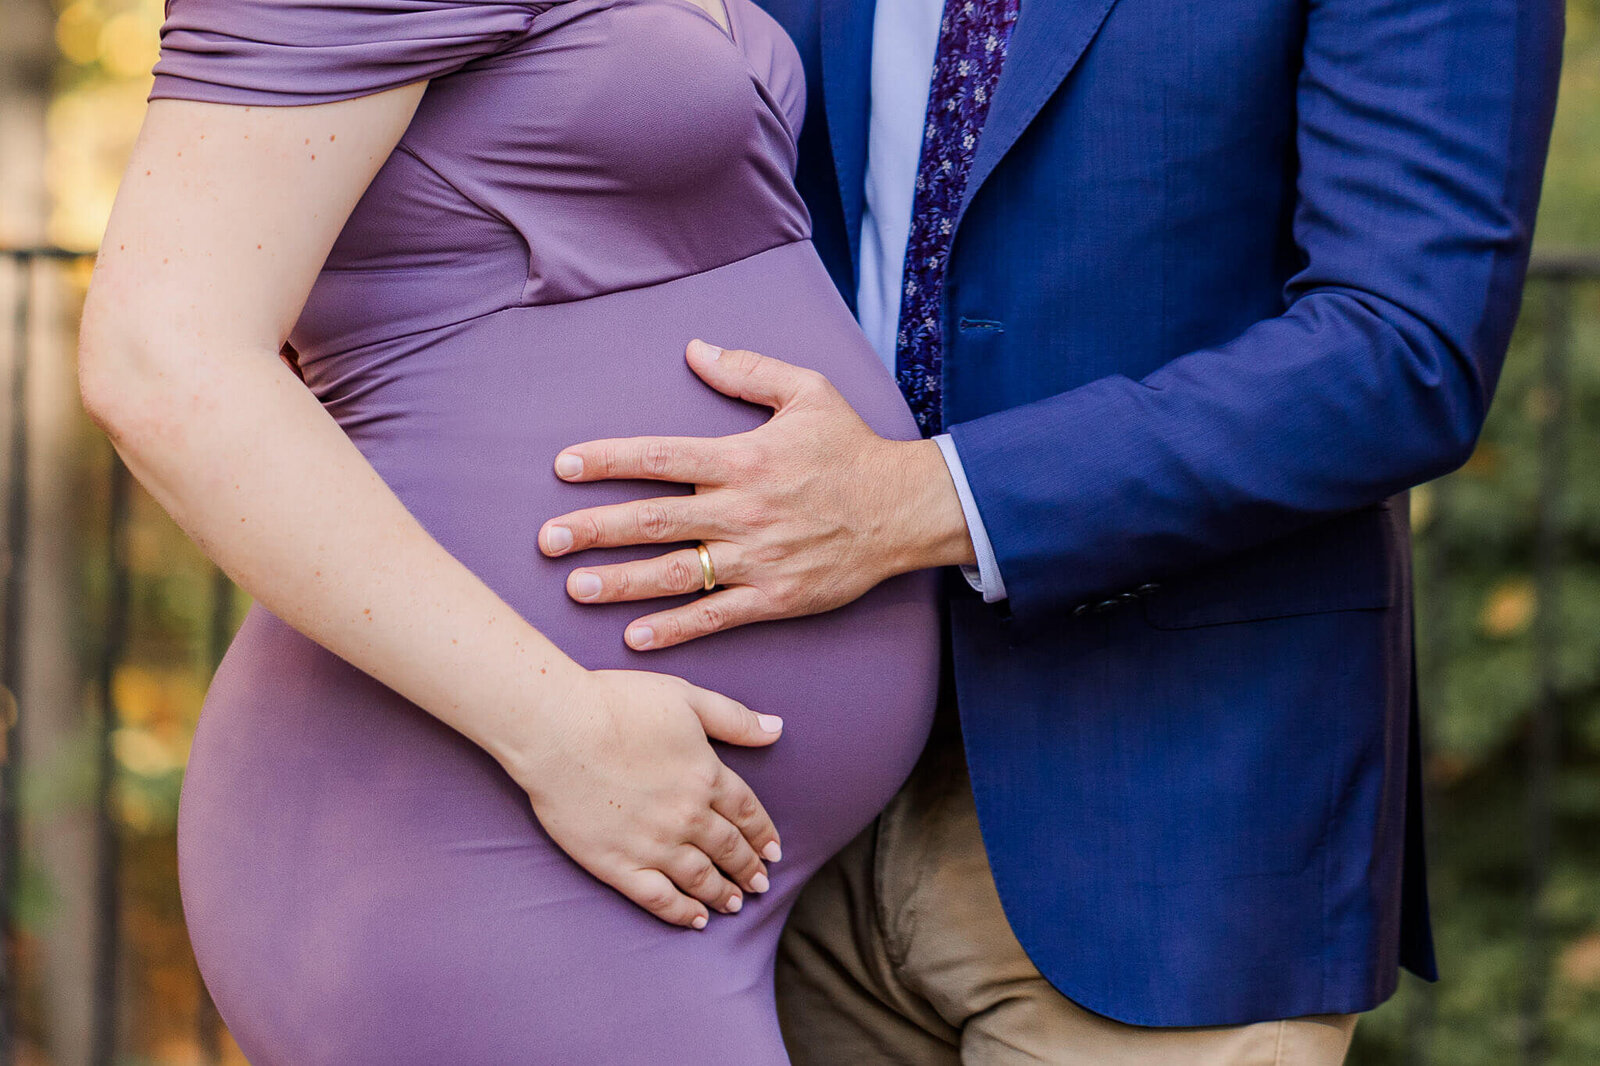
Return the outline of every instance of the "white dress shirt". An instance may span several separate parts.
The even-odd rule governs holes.
[[[857,307],[860,324],[880,357],[894,371],[905,253],[911,220],[915,184],[925,124],[926,109],[944,4],[943,0],[876,0],[870,79],[870,109]],[[950,435],[935,436],[954,482],[977,558],[977,565],[961,567],[968,581],[990,603],[1007,597],[996,558]]]

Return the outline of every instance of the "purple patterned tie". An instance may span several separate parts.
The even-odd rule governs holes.
[[[935,435],[942,429],[942,298],[956,212],[962,199],[979,134],[986,119],[1019,9],[1019,0],[946,0],[932,77],[905,259],[896,347],[897,380],[925,436]]]

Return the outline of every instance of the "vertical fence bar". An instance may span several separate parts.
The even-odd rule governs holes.
[[[127,531],[131,499],[131,477],[115,452],[111,458],[107,555],[109,582],[105,630],[98,673],[100,719],[97,737],[97,770],[95,804],[96,873],[91,1066],[111,1066],[115,1056],[118,991],[117,982],[120,933],[120,842],[117,825],[116,761],[113,741],[118,719],[114,677],[127,645],[130,586],[127,546]]]
[[[3,745],[0,761],[0,915],[0,926],[3,930],[3,948],[0,952],[0,1066],[10,1066],[15,1061],[17,1032],[17,947],[14,923],[14,908],[20,868],[20,820],[18,811],[19,737],[15,728],[20,704],[23,639],[22,610],[25,589],[29,491],[27,395],[33,264],[31,256],[21,255],[11,258],[15,290],[12,320],[9,474],[6,507],[6,547],[3,610],[3,638],[0,642],[0,681],[4,698]]]
[[[1524,1066],[1543,1066],[1550,1054],[1547,1011],[1552,944],[1544,897],[1552,863],[1554,830],[1553,781],[1556,771],[1560,717],[1559,650],[1563,632],[1560,619],[1566,479],[1565,422],[1568,397],[1574,278],[1558,276],[1549,283],[1545,343],[1538,397],[1540,455],[1534,568],[1538,607],[1533,626],[1534,660],[1539,692],[1528,734],[1526,812],[1527,850],[1525,956],[1525,984],[1521,1014],[1521,1053]]]

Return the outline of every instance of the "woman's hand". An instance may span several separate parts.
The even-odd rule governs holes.
[[[742,907],[742,892],[765,892],[769,883],[762,856],[773,862],[781,857],[778,834],[768,814],[749,786],[721,762],[707,738],[745,746],[766,746],[779,738],[783,722],[773,715],[759,715],[735,701],[668,675],[631,671],[583,671],[559,700],[560,713],[537,716],[547,727],[535,743],[538,752],[501,759],[528,794],[538,818],[553,840],[587,871],[663,921],[699,929],[708,923],[708,906],[732,914]]]

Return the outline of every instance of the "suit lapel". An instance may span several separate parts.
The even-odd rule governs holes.
[[[853,272],[859,271],[859,235],[863,209],[870,92],[870,64],[874,3],[870,0],[820,0],[821,54],[825,115],[844,214]]]
[[[1023,0],[989,114],[981,133],[958,217],[963,214],[977,190],[1075,66],[1117,0]]]

